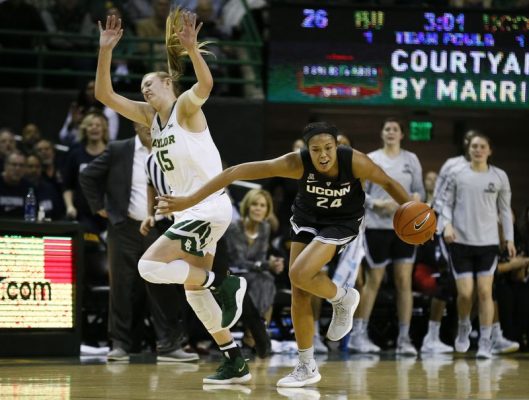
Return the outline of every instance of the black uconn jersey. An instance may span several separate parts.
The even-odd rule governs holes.
[[[333,180],[317,172],[311,161],[309,151],[305,149],[300,151],[301,158],[303,163],[304,171],[302,178],[298,182],[298,192],[292,207],[294,222],[299,225],[305,223],[323,225],[345,225],[357,230],[363,216],[365,196],[360,180],[353,176],[352,167],[352,149],[344,146],[337,146],[337,159],[339,170],[339,176]]]

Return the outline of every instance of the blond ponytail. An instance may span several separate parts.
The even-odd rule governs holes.
[[[178,7],[172,10],[168,16],[166,22],[166,47],[168,63],[168,71],[173,82],[176,83],[183,74],[184,67],[183,62],[183,57],[188,53],[181,44],[177,34],[181,30],[183,18],[182,17],[182,9]],[[200,42],[196,44],[201,54],[211,54],[211,53],[202,48],[211,42]]]

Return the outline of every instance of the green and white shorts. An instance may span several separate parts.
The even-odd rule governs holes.
[[[184,211],[173,213],[175,223],[163,234],[171,240],[181,240],[182,250],[190,254],[199,256],[203,256],[207,253],[214,255],[216,250],[216,244],[220,239],[230,225],[232,218],[232,207],[231,202],[227,194],[224,192],[219,195],[213,195],[202,202]]]

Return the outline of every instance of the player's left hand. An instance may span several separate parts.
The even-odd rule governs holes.
[[[166,215],[170,214],[170,213],[184,210],[188,208],[192,205],[187,196],[180,196],[163,195],[155,198],[159,202],[155,207],[157,214]]]
[[[175,32],[184,48],[189,51],[195,48],[197,44],[197,37],[200,30],[203,24],[202,22],[197,26],[196,22],[197,14],[187,11],[182,11],[182,26],[180,32]]]

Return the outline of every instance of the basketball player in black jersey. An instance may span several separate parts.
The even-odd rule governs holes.
[[[292,152],[271,160],[245,163],[228,168],[194,193],[186,197],[159,196],[158,212],[163,214],[186,209],[236,180],[253,180],[274,177],[284,177],[298,180],[298,192],[292,207],[291,230],[292,241],[289,274],[292,285],[292,316],[299,353],[299,361],[293,372],[276,382],[279,387],[301,387],[318,382],[321,378],[313,354],[314,321],[311,306],[311,295],[329,300],[333,306],[333,314],[327,337],[331,340],[338,341],[351,330],[353,315],[359,301],[359,293],[354,289],[337,287],[322,269],[340,249],[357,237],[363,219],[365,195],[360,180],[368,179],[381,186],[400,204],[410,201],[409,195],[400,184],[391,178],[364,154],[350,148],[337,145],[337,128],[327,122],[317,122],[306,125],[302,136],[308,148],[297,152]]]

